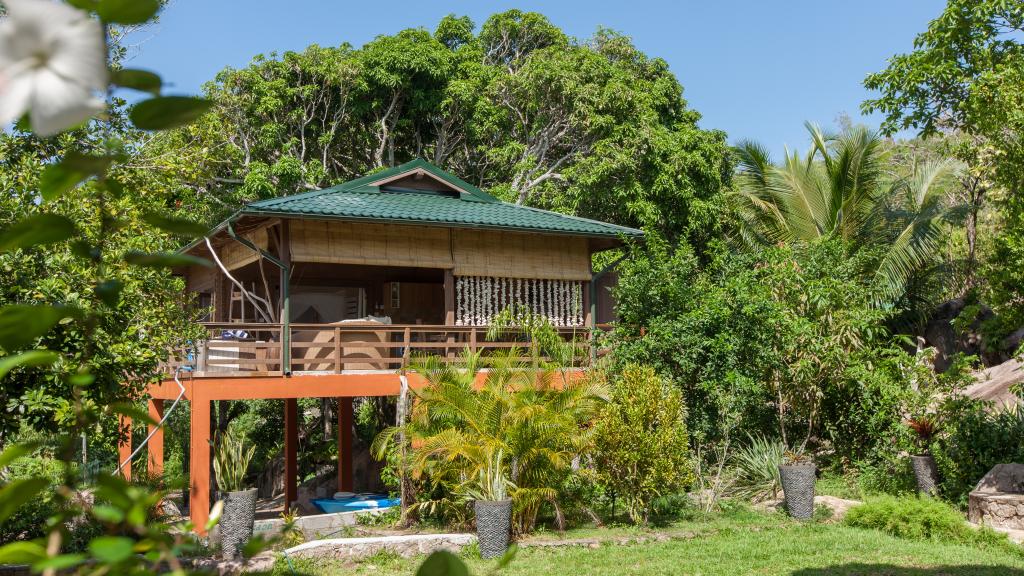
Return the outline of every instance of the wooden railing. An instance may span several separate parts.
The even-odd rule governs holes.
[[[488,327],[351,323],[347,324],[291,324],[289,334],[290,364],[288,372],[339,373],[346,371],[388,371],[401,369],[415,355],[434,355],[454,361],[465,348],[486,356],[497,350],[519,349],[525,352],[529,347],[528,337],[523,333],[506,332],[499,338],[487,339]],[[287,370],[282,370],[282,338],[284,327],[280,324],[205,323],[208,338],[174,351],[164,370],[169,374],[180,368],[197,375],[249,376],[278,375]],[[565,341],[577,342],[570,363],[578,367],[589,364],[590,332],[584,327],[558,329]]]

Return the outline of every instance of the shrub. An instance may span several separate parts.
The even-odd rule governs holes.
[[[944,438],[932,445],[932,452],[936,459],[940,473],[940,489],[943,497],[958,506],[965,507],[969,493],[980,479],[995,465],[1001,463],[1024,461],[1024,411],[1017,409],[992,410],[991,406],[976,400],[959,398],[946,403],[942,411],[942,417],[945,424]]]
[[[852,527],[874,529],[902,538],[938,540],[966,544],[1007,548],[1021,554],[1020,548],[1010,543],[1006,536],[985,528],[977,529],[970,527],[961,513],[939,500],[930,498],[882,496],[850,509],[844,519],[844,524]]]
[[[785,447],[781,442],[761,436],[751,436],[749,444],[739,449],[734,455],[732,468],[733,480],[730,493],[735,496],[754,501],[766,500],[775,496],[781,485],[778,467],[783,461]]]
[[[589,451],[591,437],[586,431],[605,399],[604,383],[593,379],[578,379],[559,384],[555,372],[535,369],[532,363],[521,360],[522,351],[513,349],[484,358],[466,351],[458,364],[434,356],[417,358],[410,368],[425,379],[426,385],[415,392],[417,400],[405,425],[386,429],[377,438],[372,449],[380,458],[404,438],[411,443],[409,458],[398,462],[421,489],[415,511],[426,516],[439,516],[459,525],[466,512],[466,500],[502,498],[495,494],[482,494],[497,479],[500,490],[507,490],[513,501],[513,526],[518,534],[532,531],[542,507],[550,507],[561,518],[560,486],[575,472],[573,463]],[[475,385],[485,360],[489,368],[482,386]]]
[[[693,481],[693,468],[688,447],[685,406],[680,392],[663,381],[652,368],[633,365],[627,367],[613,385],[612,400],[603,410],[595,426],[595,463],[602,480],[609,490],[624,501],[631,519],[638,523],[646,523],[651,513],[652,502],[658,497],[668,495],[683,489]]]

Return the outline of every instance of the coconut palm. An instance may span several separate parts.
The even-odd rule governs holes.
[[[375,452],[384,453],[401,431],[412,442],[411,457],[405,465],[413,478],[444,486],[450,492],[467,500],[478,498],[480,493],[496,493],[495,483],[506,488],[514,503],[513,525],[519,532],[533,529],[539,509],[546,503],[553,505],[557,518],[561,517],[557,488],[571,472],[573,460],[586,452],[591,437],[587,430],[605,396],[602,385],[592,380],[563,379],[555,370],[536,369],[532,362],[522,360],[522,351],[515,349],[483,358],[477,353],[464,352],[460,363],[451,363],[437,357],[423,357],[412,362],[411,371],[426,380],[425,386],[415,392],[416,400],[409,420],[404,426],[387,429],[375,440]],[[428,501],[419,504],[419,509],[432,509],[438,502]]]
[[[807,123],[812,148],[804,155],[788,152],[780,165],[773,164],[765,148],[754,142],[742,142],[736,149],[739,167],[736,190],[729,196],[739,220],[739,237],[747,245],[800,241],[808,242],[827,237],[842,237],[854,250],[870,246],[880,251],[874,278],[882,302],[892,302],[903,295],[913,274],[936,262],[944,223],[956,215],[960,207],[946,205],[945,192],[960,168],[958,163],[948,160],[927,162],[917,166],[909,177],[895,177],[887,172],[886,152],[879,136],[863,127],[849,128],[836,135],[826,135],[816,126]]]

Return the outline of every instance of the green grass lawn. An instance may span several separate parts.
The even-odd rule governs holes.
[[[738,576],[747,574],[816,576],[881,574],[893,576],[999,575],[1024,576],[1024,553],[1003,549],[986,549],[933,541],[902,540],[880,532],[819,523],[799,524],[777,514],[761,514],[743,511],[714,517],[710,519],[682,521],[647,530],[627,528],[573,530],[563,538],[604,540],[600,547],[523,548],[501,574],[514,575],[570,574],[574,576],[595,575],[674,575]],[[356,563],[296,560],[292,564],[298,574],[333,575],[362,574],[386,575],[413,574],[422,558],[406,559],[385,555],[379,555]],[[495,563],[471,558],[466,560],[473,574],[488,574]],[[282,559],[274,568],[274,576],[291,576],[291,570]],[[539,534],[530,540],[559,539],[556,534]],[[619,542],[639,538],[649,539],[639,543],[623,544]]]

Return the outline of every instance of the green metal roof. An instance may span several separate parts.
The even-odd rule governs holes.
[[[243,215],[264,216],[299,217],[432,225],[465,228],[481,228],[540,232],[598,237],[616,237],[639,238],[644,234],[640,230],[504,202],[421,159],[325,189],[251,203],[240,210]],[[454,190],[437,192],[389,187],[387,181],[416,174],[429,177]]]

